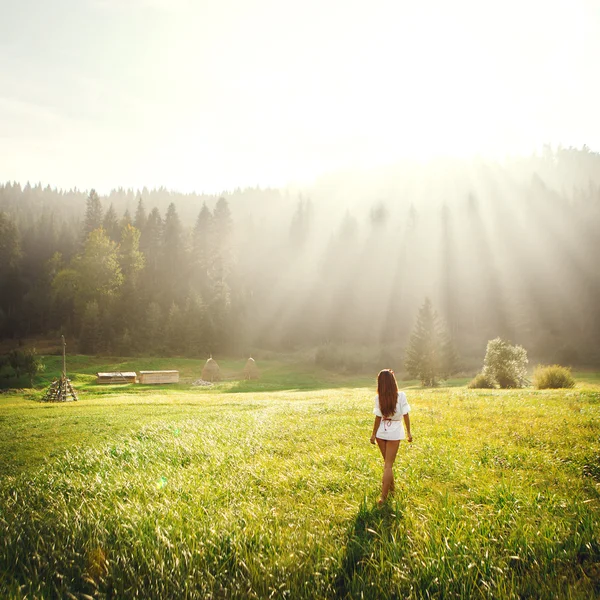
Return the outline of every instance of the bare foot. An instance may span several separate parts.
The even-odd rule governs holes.
[[[381,497],[380,497],[377,502],[378,506],[381,507],[384,505],[385,501],[385,499]]]

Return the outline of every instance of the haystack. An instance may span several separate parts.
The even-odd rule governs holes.
[[[260,373],[258,368],[254,359],[250,357],[247,361],[245,366],[243,370],[244,377],[246,380],[255,379],[260,379]]]
[[[220,368],[215,360],[211,356],[207,361],[205,365],[202,370],[202,378],[203,380],[212,382],[221,380]]]

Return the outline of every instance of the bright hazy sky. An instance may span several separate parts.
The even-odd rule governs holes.
[[[545,142],[600,148],[600,3],[596,0],[411,0],[211,0],[0,0],[0,179],[106,191],[113,187],[164,186],[182,191],[216,192],[238,186],[271,185],[308,181],[320,173],[340,168],[386,164],[405,156],[424,158],[434,155],[501,154],[531,151]]]

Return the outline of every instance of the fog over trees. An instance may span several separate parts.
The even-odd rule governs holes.
[[[202,357],[209,353],[247,353],[255,349],[286,351],[332,344],[388,349],[395,354],[405,348],[419,310],[427,296],[444,322],[460,357],[481,359],[488,340],[500,336],[526,347],[532,359],[577,364],[599,364],[600,330],[600,154],[584,149],[545,149],[541,154],[502,162],[454,160],[403,164],[373,170],[330,175],[303,190],[245,189],[214,196],[176,193],[165,189],[115,190],[107,195],[8,182],[0,187],[0,337],[18,339],[64,334],[77,341],[81,352],[123,354],[171,353]]]

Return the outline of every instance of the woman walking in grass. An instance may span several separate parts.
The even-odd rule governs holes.
[[[400,441],[406,438],[408,442],[412,442],[409,414],[410,408],[404,392],[399,392],[396,380],[393,371],[389,369],[384,369],[378,375],[378,393],[375,399],[375,405],[373,411],[375,417],[372,434],[370,440],[373,445],[376,440],[384,460],[384,469],[382,483],[382,492],[378,504],[382,505],[386,501],[388,494],[394,492],[393,466],[398,450]],[[404,421],[404,428],[401,422]]]

